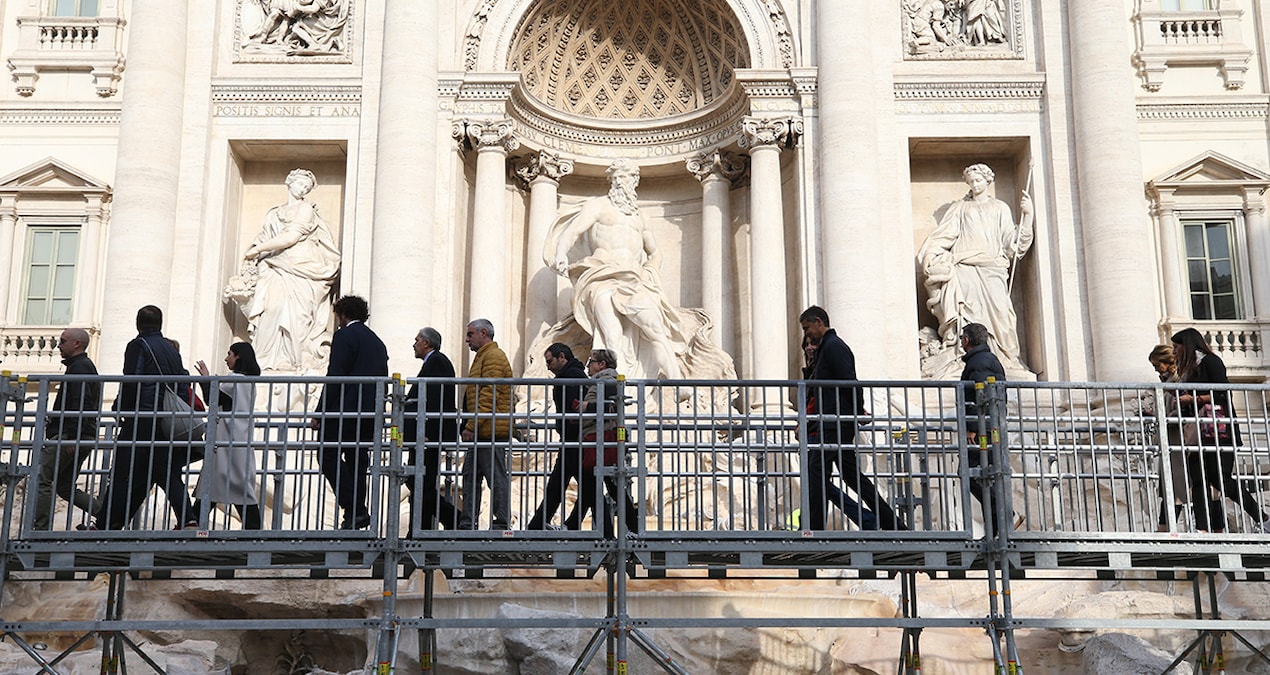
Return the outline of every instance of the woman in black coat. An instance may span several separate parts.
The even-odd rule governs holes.
[[[1253,530],[1257,532],[1270,531],[1270,524],[1255,495],[1234,479],[1235,447],[1242,444],[1239,430],[1233,419],[1234,415],[1229,389],[1198,389],[1179,392],[1178,403],[1182,416],[1195,418],[1196,430],[1202,430],[1205,424],[1204,419],[1217,420],[1229,417],[1225,433],[1221,433],[1221,421],[1208,422],[1209,428],[1218,430],[1213,438],[1200,438],[1199,444],[1186,447],[1186,462],[1189,479],[1192,506],[1197,529],[1215,532],[1224,531],[1226,526],[1224,510],[1219,506],[1224,499],[1213,503],[1216,508],[1210,508],[1207,491],[1211,487],[1224,497],[1237,500],[1253,521]],[[1186,328],[1171,337],[1180,381],[1186,383],[1229,384],[1224,362],[1216,355],[1197,329]]]

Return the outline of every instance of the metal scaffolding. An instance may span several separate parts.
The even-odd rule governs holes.
[[[106,674],[131,654],[159,670],[127,635],[142,630],[375,630],[375,659],[384,673],[395,667],[403,632],[415,631],[423,673],[437,664],[436,631],[459,628],[568,628],[594,631],[571,671],[581,674],[604,649],[608,671],[623,673],[631,644],[669,673],[687,672],[644,631],[651,628],[789,626],[898,628],[902,633],[899,674],[920,673],[922,629],[954,626],[984,629],[1000,672],[1022,673],[1014,631],[1025,628],[1085,628],[1094,619],[1016,616],[1010,597],[1032,572],[1090,574],[1109,579],[1148,571],[1158,580],[1188,580],[1194,585],[1195,619],[1097,620],[1096,626],[1196,630],[1196,639],[1174,665],[1192,658],[1196,671],[1217,672],[1225,632],[1257,651],[1238,631],[1270,630],[1270,620],[1222,618],[1212,584],[1216,575],[1261,583],[1270,560],[1265,512],[1270,506],[1270,423],[1263,386],[1229,385],[1232,411],[1187,411],[1176,402],[1181,385],[989,383],[971,391],[954,382],[589,381],[349,378],[234,378],[256,387],[256,405],[250,413],[221,410],[214,399],[206,411],[139,413],[52,404],[68,384],[94,382],[108,391],[148,381],[216,393],[230,378],[5,376],[0,382],[4,429],[0,444],[0,481],[5,491],[0,586],[36,581],[111,578],[101,619],[8,620],[0,606],[0,630],[50,674],[70,650],[49,660],[22,638],[32,632],[80,633],[73,650],[97,635]],[[632,617],[629,580],[677,575],[795,579],[847,569],[862,577],[899,577],[901,617]],[[383,587],[382,612],[366,618],[147,620],[129,618],[122,603],[128,579],[192,575],[229,579],[350,577]],[[546,571],[560,578],[603,578],[606,612],[577,618],[437,617],[433,613],[434,574],[424,575],[424,612],[405,614],[397,604],[398,581],[419,570],[472,579],[494,569]],[[916,575],[982,584],[990,601],[985,617],[924,616]],[[65,476],[106,512],[120,508],[127,522],[90,521],[78,508],[54,509],[61,497],[35,488],[42,470]],[[217,465],[228,452],[251,457],[251,505],[199,499],[183,514],[179,501],[217,492],[215,482],[236,480]],[[475,416],[430,405],[436,386],[492,389],[498,411]],[[808,401],[841,386],[858,392],[864,402],[855,414],[829,418],[809,412]],[[179,415],[206,426],[200,441],[141,440],[135,429],[141,419],[174,429]],[[596,387],[596,400],[621,403],[584,412],[553,410],[551,387]],[[330,386],[356,388],[363,412],[313,413],[320,390]],[[468,441],[427,439],[437,420],[507,429]],[[332,484],[333,457],[353,465],[353,498],[369,512],[366,528]],[[491,476],[484,498],[471,489],[481,476],[463,475],[482,455],[506,460],[506,473]],[[812,476],[824,476],[823,528],[810,529],[817,512],[808,489]],[[562,442],[560,423],[591,425],[597,440]],[[561,506],[544,516],[542,529],[524,529],[550,489]],[[501,497],[510,506],[510,528],[482,529]],[[473,528],[453,529],[446,510],[467,500]],[[52,432],[69,417],[95,429],[83,439]],[[225,430],[246,416],[251,438],[235,438]],[[550,480],[556,469],[579,484],[566,492]],[[888,508],[896,513],[897,529],[875,529]],[[1220,445],[1221,429],[1236,430],[1240,444]],[[141,480],[144,502],[122,503]],[[251,525],[246,506],[260,507],[260,528]]]

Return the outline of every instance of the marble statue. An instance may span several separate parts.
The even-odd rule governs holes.
[[[608,195],[587,201],[578,213],[562,220],[547,241],[556,245],[545,256],[545,262],[559,274],[571,279],[574,289],[572,307],[575,319],[593,338],[593,349],[609,349],[617,352],[621,363],[635,363],[641,356],[652,365],[646,375],[680,380],[682,373],[676,358],[686,341],[675,307],[664,294],[655,260],[656,249],[653,234],[636,205],[636,190],[639,180],[639,168],[627,160],[617,160],[606,170],[611,185]],[[582,239],[583,257],[570,261],[569,252]]]
[[[1005,11],[1002,0],[964,0],[963,15],[964,32],[967,42],[971,45],[987,45],[993,43],[1001,43],[1005,41],[1004,15]]]
[[[262,229],[245,253],[240,274],[232,278],[224,292],[226,298],[237,303],[247,318],[250,338],[262,370],[295,373],[319,371],[324,361],[332,292],[340,267],[340,255],[331,232],[314,203],[306,198],[316,185],[314,174],[304,169],[294,169],[286,178],[288,201],[268,210]]]
[[[1023,191],[1020,202],[1021,220],[1016,226],[1009,205],[989,194],[995,175],[985,164],[975,164],[963,170],[963,178],[971,189],[964,198],[949,205],[938,225],[921,247],[919,256],[929,297],[927,305],[938,321],[937,333],[945,348],[951,348],[957,344],[961,329],[966,323],[977,322],[989,328],[991,349],[1009,370],[1026,371],[1020,360],[1016,315],[1010,296],[1010,276],[1015,261],[1027,252],[1033,240],[1033,206],[1027,191]]]
[[[246,44],[259,51],[280,51],[289,54],[320,54],[339,53],[344,51],[345,41],[344,33],[348,20],[349,0],[256,0],[264,17],[257,29],[247,36]]]
[[[609,194],[586,201],[577,212],[566,212],[557,219],[545,243],[543,262],[573,283],[572,317],[552,328],[575,325],[590,336],[590,349],[609,349],[616,352],[624,374],[632,378],[735,377],[730,358],[709,340],[710,319],[702,311],[678,308],[664,292],[658,270],[654,234],[636,204],[639,168],[628,160],[616,160],[606,171],[610,181]]]
[[[908,32],[906,44],[910,52],[915,54],[937,52],[950,48],[960,46],[955,17],[947,8],[944,0],[904,0],[903,8],[908,22]]]

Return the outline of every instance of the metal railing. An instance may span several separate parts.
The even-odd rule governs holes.
[[[391,598],[398,578],[416,569],[440,569],[452,576],[478,576],[491,568],[540,569],[583,578],[605,570],[610,607],[599,631],[620,629],[641,647],[653,650],[624,613],[627,577],[697,571],[708,575],[813,576],[821,569],[978,579],[994,590],[991,615],[957,621],[989,628],[1002,663],[1017,657],[1011,631],[1026,622],[1011,614],[1009,583],[1032,570],[1215,572],[1263,575],[1270,496],[1270,422],[1264,386],[1223,385],[1201,391],[1223,405],[1189,405],[1187,385],[993,383],[974,391],[954,382],[673,382],[348,378],[169,378],[36,376],[5,381],[4,435],[0,445],[0,474],[5,486],[4,583],[106,572],[162,574],[203,570],[226,578],[246,569],[305,575],[345,574],[380,581]],[[385,600],[379,656],[395,659],[395,630],[463,627],[465,621],[401,615]],[[206,410],[138,412],[136,402],[165,389],[208,391]],[[558,385],[596,387],[596,400],[622,403],[588,412],[553,410],[551,392]],[[904,581],[904,616],[881,624],[904,628],[910,656],[922,626],[951,620],[918,616],[915,584]],[[116,409],[101,410],[56,397],[91,383],[117,395]],[[486,392],[489,413],[444,410],[444,389]],[[78,503],[34,487],[44,466],[82,491]],[[820,415],[812,401],[847,391],[861,404],[840,415]],[[183,419],[206,425],[198,440],[172,441],[162,432]],[[8,634],[79,626],[52,620],[4,624]],[[565,441],[560,432],[578,425],[598,432],[587,440]],[[683,617],[655,625],[696,625],[719,617]],[[145,626],[119,617],[109,624],[120,632]],[[596,642],[579,660],[579,668],[600,648]],[[223,408],[222,389],[238,398]],[[829,624],[857,625],[846,616]]]

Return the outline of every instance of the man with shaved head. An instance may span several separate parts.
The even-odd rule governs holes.
[[[54,402],[46,417],[46,443],[42,448],[35,509],[34,526],[37,530],[49,530],[55,501],[54,493],[89,514],[95,513],[98,505],[94,497],[76,486],[78,468],[94,449],[101,396],[100,382],[73,379],[62,383]],[[86,353],[90,338],[88,332],[79,328],[67,328],[59,335],[58,348],[69,376],[97,376],[96,367]]]

